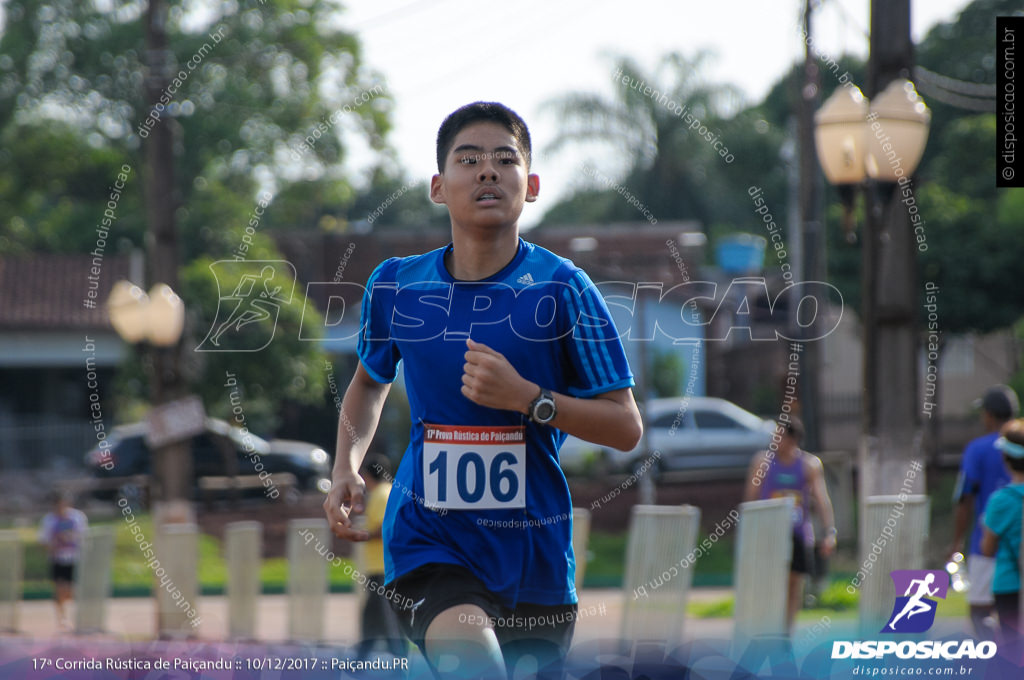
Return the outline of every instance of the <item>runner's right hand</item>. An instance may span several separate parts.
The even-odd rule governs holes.
[[[369,532],[355,529],[350,514],[361,514],[364,510],[364,500],[365,482],[356,472],[334,480],[323,505],[330,529],[337,537],[352,541],[365,541],[369,539]]]

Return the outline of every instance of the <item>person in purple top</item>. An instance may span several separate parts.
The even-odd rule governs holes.
[[[992,626],[986,619],[994,623],[995,609],[992,587],[995,564],[994,559],[983,555],[981,550],[982,522],[989,497],[995,491],[1009,483],[1010,475],[1004,463],[1003,454],[995,445],[1001,428],[1017,414],[1019,405],[1016,393],[1006,385],[996,385],[989,388],[975,405],[981,407],[981,419],[985,434],[971,441],[965,449],[953,498],[955,505],[954,532],[952,542],[947,554],[953,555],[961,551],[968,528],[970,533],[966,563],[969,586],[967,596],[972,624],[977,637],[991,639],[993,634]]]
[[[822,524],[826,529],[826,535],[821,545],[822,556],[826,558],[834,551],[836,543],[833,508],[826,487],[822,463],[818,457],[798,448],[804,432],[801,421],[794,417],[790,422],[779,425],[770,448],[757,454],[751,462],[744,500],[749,501],[790,497],[794,498],[793,525],[793,549],[788,586],[787,611],[787,630],[792,633],[796,615],[801,606],[805,577],[812,572],[813,561],[814,535],[811,514],[812,508],[819,513]]]

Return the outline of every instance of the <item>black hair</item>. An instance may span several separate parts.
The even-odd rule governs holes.
[[[391,463],[389,458],[382,454],[377,453],[367,455],[363,462],[362,467],[363,474],[379,481],[383,479],[391,480]]]
[[[447,116],[439,128],[436,145],[438,173],[444,173],[445,160],[459,132],[471,124],[482,122],[491,122],[504,126],[513,136],[520,153],[525,160],[527,171],[531,164],[532,150],[529,132],[525,122],[515,111],[500,103],[479,101],[461,107]]]
[[[73,504],[73,496],[68,490],[53,490],[48,494],[50,503],[52,505],[57,505],[61,503],[65,503],[69,506]]]

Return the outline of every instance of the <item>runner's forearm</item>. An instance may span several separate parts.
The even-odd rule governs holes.
[[[390,386],[377,382],[368,374],[360,363],[345,394],[340,411],[336,445],[336,456],[332,474],[333,480],[357,472],[376,430]]]
[[[551,425],[567,433],[590,442],[624,451],[632,450],[639,443],[643,429],[641,418],[629,387],[586,399],[578,398],[554,392],[557,414]]]

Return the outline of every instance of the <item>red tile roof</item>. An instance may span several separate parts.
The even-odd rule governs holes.
[[[65,330],[110,328],[104,303],[115,281],[129,276],[129,257],[108,255],[97,261],[99,276],[93,274],[94,256],[86,254],[37,254],[29,256],[0,257],[0,328],[24,330]],[[95,289],[95,298],[89,297],[89,289]],[[86,302],[95,303],[95,308],[86,307]]]
[[[681,269],[667,241],[674,243],[691,279],[697,280],[700,263],[693,260],[701,255],[680,243],[682,233],[700,231],[696,223],[679,222],[654,225],[647,224],[585,225],[538,229],[523,233],[523,238],[572,260],[586,271],[594,281],[662,282],[667,287],[684,281]],[[448,228],[419,231],[381,230],[370,233],[327,234],[311,230],[279,232],[273,235],[283,257],[294,265],[301,282],[331,282],[336,280],[364,285],[375,267],[389,257],[422,253],[449,244],[451,236]],[[340,287],[329,292],[345,297],[346,303],[359,303],[358,289]],[[312,292],[311,299],[321,310],[325,309],[327,291],[321,288]]]
[[[91,280],[94,256],[86,254],[37,254],[23,257],[0,257],[0,329],[65,330],[110,328],[104,303],[115,281],[129,278],[129,257],[109,255],[98,261],[99,275]],[[692,223],[654,225],[645,224],[587,225],[539,229],[524,233],[524,238],[573,260],[597,282],[610,280],[676,283],[682,281],[680,268],[666,242],[673,239],[693,279],[699,263],[693,262],[694,252],[680,246],[680,233],[698,230]],[[327,234],[313,230],[281,232],[274,235],[283,256],[294,265],[302,283],[342,281],[364,285],[377,264],[389,257],[422,253],[444,245],[451,241],[448,228],[421,231],[385,230],[361,234]],[[359,304],[358,288],[329,291]],[[318,307],[325,310],[327,291],[321,289],[312,296]],[[88,297],[89,290],[95,290],[95,297]],[[96,302],[92,309],[85,302]]]

